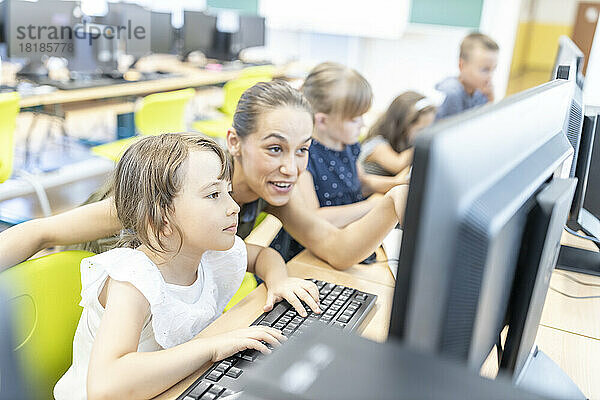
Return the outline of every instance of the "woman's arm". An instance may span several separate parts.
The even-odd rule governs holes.
[[[89,400],[118,398],[137,399],[147,399],[156,396],[196,370],[209,361],[217,361],[247,348],[253,348],[267,353],[271,353],[261,340],[278,347],[280,341],[285,340],[279,331],[265,327],[254,327],[233,331],[226,334],[205,338],[196,338],[173,348],[154,352],[137,352],[140,335],[149,306],[144,296],[130,283],[117,281],[109,279],[107,285],[107,297],[105,311],[98,331],[95,338],[90,359],[87,380],[87,392]]]
[[[392,174],[398,174],[407,167],[411,165],[414,151],[410,148],[399,153],[394,150],[389,143],[382,143],[377,145],[371,154],[365,159],[367,161],[376,163]]]
[[[314,186],[314,182],[311,172],[305,171],[300,177],[297,184],[299,190],[303,198],[307,208],[314,212],[321,218],[326,220],[335,226],[341,228],[360,218],[370,211],[378,202],[377,198],[368,199],[354,203],[340,206],[334,206],[320,207],[317,195]]]
[[[404,211],[408,189],[407,184],[392,188],[369,213],[342,229],[336,227],[324,219],[311,212],[307,212],[302,196],[295,189],[292,194],[290,200],[285,206],[277,207],[268,206],[267,211],[280,219],[284,227],[297,241],[334,267],[341,270],[346,269],[366,258],[380,245],[384,238],[397,223],[403,219]]]
[[[408,184],[410,180],[409,171],[410,173],[410,165],[394,176],[384,176],[372,174],[362,173],[359,174],[360,179],[363,186],[363,194],[378,193],[385,193],[395,186]]]
[[[12,227],[0,233],[0,271],[25,260],[44,248],[57,245],[67,245],[85,242],[112,235],[118,232],[121,228],[112,199],[108,199],[82,206],[57,215],[25,222]]]

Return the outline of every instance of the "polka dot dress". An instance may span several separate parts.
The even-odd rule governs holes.
[[[359,181],[356,167],[356,163],[360,150],[360,144],[355,144],[347,146],[341,151],[333,150],[325,146],[313,139],[309,152],[309,160],[307,169],[312,174],[316,193],[321,207],[326,206],[333,206],[350,204],[363,200],[360,181]]]

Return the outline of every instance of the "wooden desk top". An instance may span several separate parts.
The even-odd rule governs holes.
[[[144,95],[146,94],[180,89],[190,87],[196,87],[225,82],[237,77],[242,70],[220,71],[215,71],[187,68],[184,70],[178,71],[181,75],[180,76],[144,81],[122,83],[113,85],[81,89],[67,90],[57,90],[50,93],[29,96],[21,98],[20,103],[21,108],[55,104],[59,104],[118,97]],[[287,66],[276,67],[275,75],[280,76],[285,73]]]
[[[369,265],[359,264],[355,265],[344,271],[339,271],[333,268],[324,261],[318,258],[308,250],[303,251],[295,257],[292,261],[305,265],[313,266],[320,269],[328,271],[336,271],[357,278],[387,286],[393,288],[395,285],[395,279],[386,261],[386,256],[384,251],[381,247],[376,250],[377,262]]]
[[[567,297],[549,288],[546,298],[540,324],[550,327],[600,340],[600,298],[588,299],[575,299]],[[551,277],[550,286],[566,294],[574,296],[600,296],[600,277],[564,271],[556,270]],[[573,281],[568,277],[599,286],[586,286]]]

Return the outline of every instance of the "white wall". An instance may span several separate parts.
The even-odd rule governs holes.
[[[352,36],[331,35],[316,33],[299,32],[277,29],[268,29],[266,41],[270,53],[286,59],[294,59],[313,64],[325,61],[337,61],[356,69],[368,79],[374,90],[374,110],[384,110],[395,96],[407,90],[416,90],[428,95],[434,93],[434,85],[445,77],[458,74],[458,53],[461,40],[471,30],[464,28],[425,26],[426,25],[410,25],[399,39],[364,38]],[[521,0],[486,0],[482,14],[481,31],[493,37],[500,45],[499,63],[494,80],[497,99],[503,97],[506,91],[519,15]],[[387,11],[381,8],[382,14]]]

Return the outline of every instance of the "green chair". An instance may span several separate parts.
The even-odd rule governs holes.
[[[247,76],[243,76],[243,71],[241,77],[229,81],[223,86],[224,98],[223,104],[219,109],[223,115],[221,118],[210,120],[203,120],[195,121],[192,125],[193,129],[206,135],[211,137],[224,139],[228,129],[232,126],[234,114],[239,100],[244,91],[259,82],[270,81],[273,75],[260,75],[257,70],[255,75],[251,73]]]
[[[19,112],[19,94],[15,92],[0,94],[0,183],[6,181],[11,175],[13,171],[14,136],[16,125],[16,118]]]
[[[117,162],[128,147],[143,135],[158,135],[162,133],[173,133],[186,131],[185,118],[185,110],[187,103],[195,96],[195,90],[191,88],[168,92],[151,94],[143,98],[134,116],[136,129],[139,135],[129,138],[123,139],[93,147],[91,152]]]
[[[20,359],[28,388],[36,399],[51,399],[54,386],[58,380],[66,371],[72,363],[72,346],[74,335],[82,310],[79,305],[81,288],[80,273],[80,263],[82,259],[94,255],[84,251],[66,251],[27,261],[0,273],[0,284],[9,296],[9,302],[12,306],[15,323],[14,332],[17,357]]]

